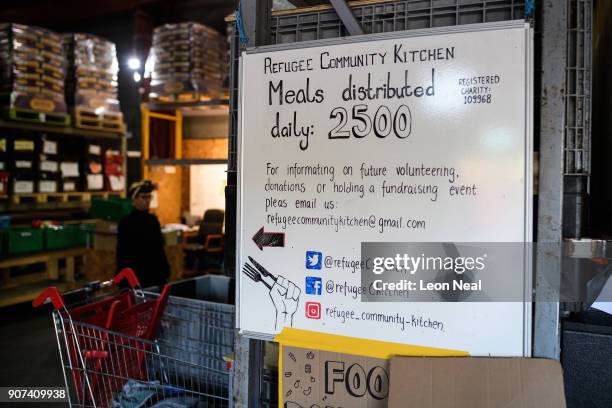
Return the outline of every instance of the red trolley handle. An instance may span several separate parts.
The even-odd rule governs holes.
[[[131,268],[125,268],[113,278],[113,285],[116,286],[120,284],[123,280],[127,280],[129,286],[133,289],[139,288],[140,284],[134,272]]]
[[[32,303],[35,308],[39,307],[50,300],[56,310],[65,308],[65,304],[62,296],[57,287],[49,287],[45,289],[34,299]],[[135,289],[140,287],[139,281],[131,268],[125,268],[113,278],[112,283],[115,287],[116,286],[126,279],[131,288]],[[110,280],[109,282],[102,282],[103,287],[110,284]]]
[[[65,308],[64,301],[57,287],[48,287],[41,292],[33,301],[32,303],[35,308],[40,306],[50,299],[55,309],[57,310]]]
[[[83,353],[84,358],[87,359],[104,359],[108,357],[108,351],[90,350],[85,350]]]

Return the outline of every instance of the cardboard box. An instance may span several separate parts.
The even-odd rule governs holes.
[[[393,357],[390,364],[390,381],[389,408],[562,408],[566,407],[563,383],[563,373],[559,362],[550,360],[530,358],[435,358]]]
[[[61,162],[60,165],[60,169],[62,177],[67,178],[71,178],[75,177],[78,178],[80,174],[79,163],[77,162]]]
[[[35,184],[33,180],[20,180],[14,179],[13,182],[13,189],[12,189],[14,194],[30,194],[34,192],[34,184]]]
[[[283,408],[336,407],[391,408],[566,408],[561,365],[558,361],[530,358],[435,357],[407,357],[375,358],[282,345],[281,350],[279,378]]]
[[[115,236],[118,232],[118,223],[116,222],[107,221],[103,220],[97,220],[96,222],[96,226],[95,230],[97,233],[110,234],[115,234]]]
[[[387,407],[389,391],[389,360],[286,346],[282,346],[282,365],[280,369],[279,376],[282,386],[283,407],[288,408],[324,407],[381,408]]]
[[[170,279],[171,281],[183,279],[184,269],[184,251],[182,245],[166,245],[164,249],[168,262],[170,266]]]
[[[0,196],[4,196],[8,194],[9,173],[1,171],[0,172]]]
[[[79,184],[80,184],[78,179],[62,179],[61,184],[62,188],[62,192],[75,192],[80,189],[79,188]]]
[[[58,191],[58,182],[55,180],[39,180],[38,182],[38,186],[37,191],[40,193],[57,193]]]
[[[83,270],[84,278],[88,281],[92,281],[97,280],[104,281],[112,279],[116,271],[116,253],[114,248],[111,250],[88,250],[85,254],[83,261],[84,265]]]
[[[106,221],[98,220],[96,224],[93,246],[96,251],[116,251],[117,243],[118,224],[114,222],[110,222]]]
[[[86,190],[95,191],[103,190],[104,186],[104,178],[103,174],[87,174],[86,179]]]
[[[173,245],[178,245],[179,243],[180,236],[181,234],[179,230],[172,230],[168,231],[162,231],[162,235],[164,239],[164,243],[166,246]]]
[[[98,251],[116,251],[117,243],[117,236],[115,235],[102,234],[96,233],[94,236],[94,249]]]

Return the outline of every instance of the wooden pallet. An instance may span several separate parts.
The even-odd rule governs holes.
[[[33,110],[17,108],[4,108],[3,113],[5,117],[11,120],[22,121],[49,125],[64,126],[69,126],[71,122],[70,114],[43,112]]]
[[[8,288],[0,288],[0,307],[10,306],[22,303],[30,302],[36,298],[44,289],[50,286],[56,286],[61,293],[82,287],[87,282],[83,281],[79,282],[62,282],[48,280],[34,283],[21,285],[16,287]]]
[[[0,285],[3,289],[8,288],[12,288],[44,281],[56,281],[62,278],[67,282],[75,282],[75,258],[83,257],[87,251],[85,247],[74,248],[54,251],[50,251],[16,257],[0,260]],[[45,271],[26,274],[13,273],[12,268],[24,267],[36,264],[45,264]],[[60,271],[60,261],[64,261],[64,269]]]
[[[191,92],[184,92],[173,94],[169,94],[157,95],[153,97],[150,97],[150,101],[156,103],[185,103],[206,102],[217,99],[222,99],[225,97],[225,93],[223,92],[216,94],[206,94],[196,91]]]
[[[75,107],[72,111],[74,122],[74,126],[77,128],[105,131],[119,133],[124,133],[126,129],[125,123],[123,121],[123,116],[121,112],[111,112],[97,113],[93,110],[80,107]]]
[[[41,193],[19,194],[13,194],[10,198],[11,202],[16,205],[28,203],[51,203],[55,202],[59,203],[78,202],[90,202],[93,196],[106,199],[109,198],[119,198],[123,196],[123,192],[69,192],[67,193]]]

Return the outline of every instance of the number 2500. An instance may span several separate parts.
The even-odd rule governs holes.
[[[337,107],[332,110],[330,114],[330,119],[338,119],[339,123],[329,132],[329,139],[349,138],[352,135],[357,138],[362,138],[368,135],[373,130],[376,136],[383,139],[393,132],[397,138],[406,138],[411,134],[412,117],[410,109],[405,105],[400,105],[393,115],[389,108],[383,105],[379,107],[375,114],[373,120],[367,113],[368,105],[355,105],[352,109],[351,125],[350,130],[345,128],[349,121],[349,116],[347,110],[342,107]]]

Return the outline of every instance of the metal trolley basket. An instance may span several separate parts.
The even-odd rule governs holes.
[[[230,365],[222,359],[233,351],[234,306],[169,296],[170,287],[166,285],[160,294],[140,291],[137,279],[131,270],[124,270],[111,281],[91,283],[82,290],[90,294],[100,288],[117,285],[126,279],[131,289],[115,295],[91,299],[77,306],[67,307],[56,287],[46,288],[33,303],[36,307],[50,300],[54,305],[53,317],[59,351],[71,407],[181,408],[232,407],[232,373]]]

